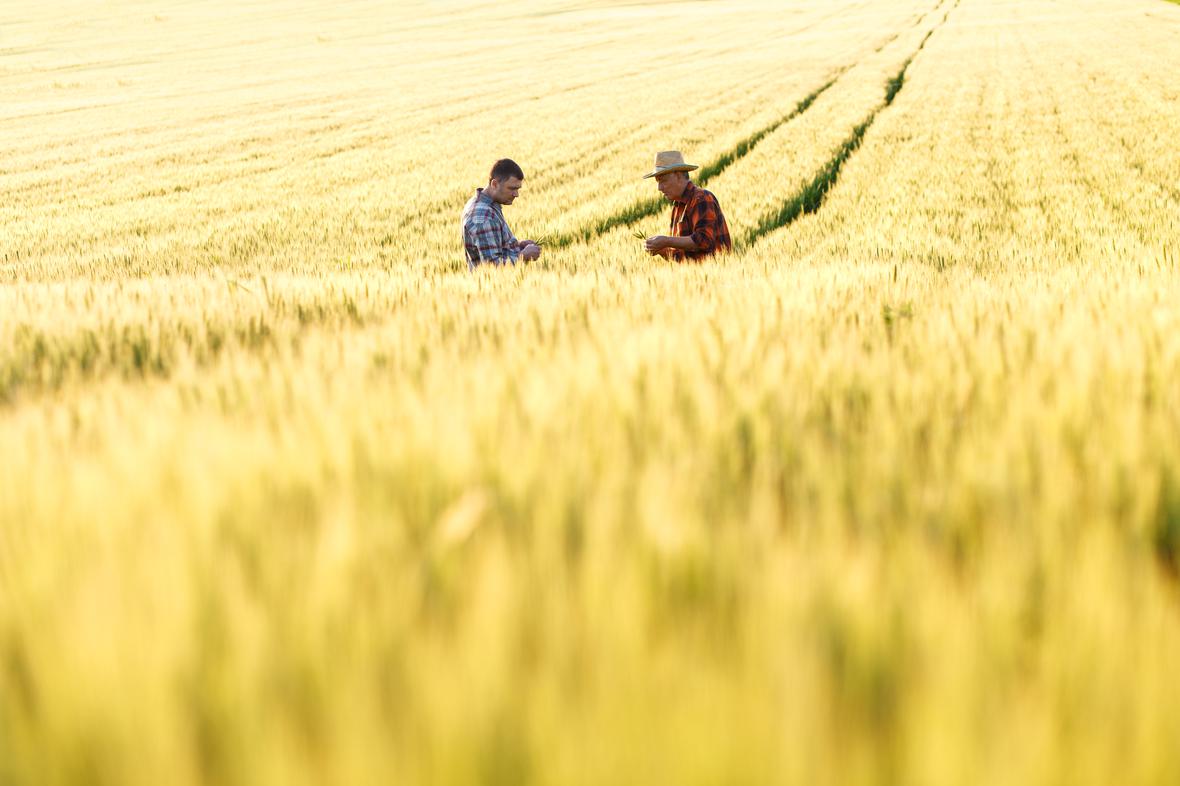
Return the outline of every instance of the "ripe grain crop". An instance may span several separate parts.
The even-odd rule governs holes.
[[[50,4],[17,1],[0,12],[0,712],[0,784],[396,783],[1150,784],[1180,782],[1180,240],[1180,75],[1180,8],[1157,0],[970,0],[651,2],[336,2]],[[656,151],[681,148],[728,215],[735,253],[683,266],[646,255],[641,238],[666,232],[668,211],[645,174]],[[500,155],[525,167],[523,196],[504,212],[519,237],[541,235],[543,257],[531,265],[467,272],[457,220],[463,205]]]

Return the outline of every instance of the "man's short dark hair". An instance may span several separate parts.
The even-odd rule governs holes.
[[[510,159],[500,159],[494,163],[491,169],[489,177],[489,182],[492,180],[503,181],[511,177],[515,177],[522,180],[525,178],[523,171],[517,163]]]

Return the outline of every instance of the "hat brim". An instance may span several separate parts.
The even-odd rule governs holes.
[[[658,167],[651,172],[643,176],[643,179],[651,178],[664,173],[681,171],[686,172],[698,169],[697,165],[684,164],[665,167]]]

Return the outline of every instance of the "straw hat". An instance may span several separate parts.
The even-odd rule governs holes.
[[[664,151],[656,154],[654,170],[642,177],[647,178],[656,176],[665,172],[682,171],[686,172],[697,169],[698,166],[685,163],[683,156],[680,151]]]

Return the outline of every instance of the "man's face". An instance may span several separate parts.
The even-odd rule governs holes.
[[[514,176],[510,176],[503,180],[492,180],[487,191],[488,195],[496,202],[503,205],[511,205],[519,193],[523,182],[521,179]]]
[[[669,200],[675,200],[681,197],[689,181],[687,174],[683,172],[665,172],[656,176],[656,181],[659,191]]]

